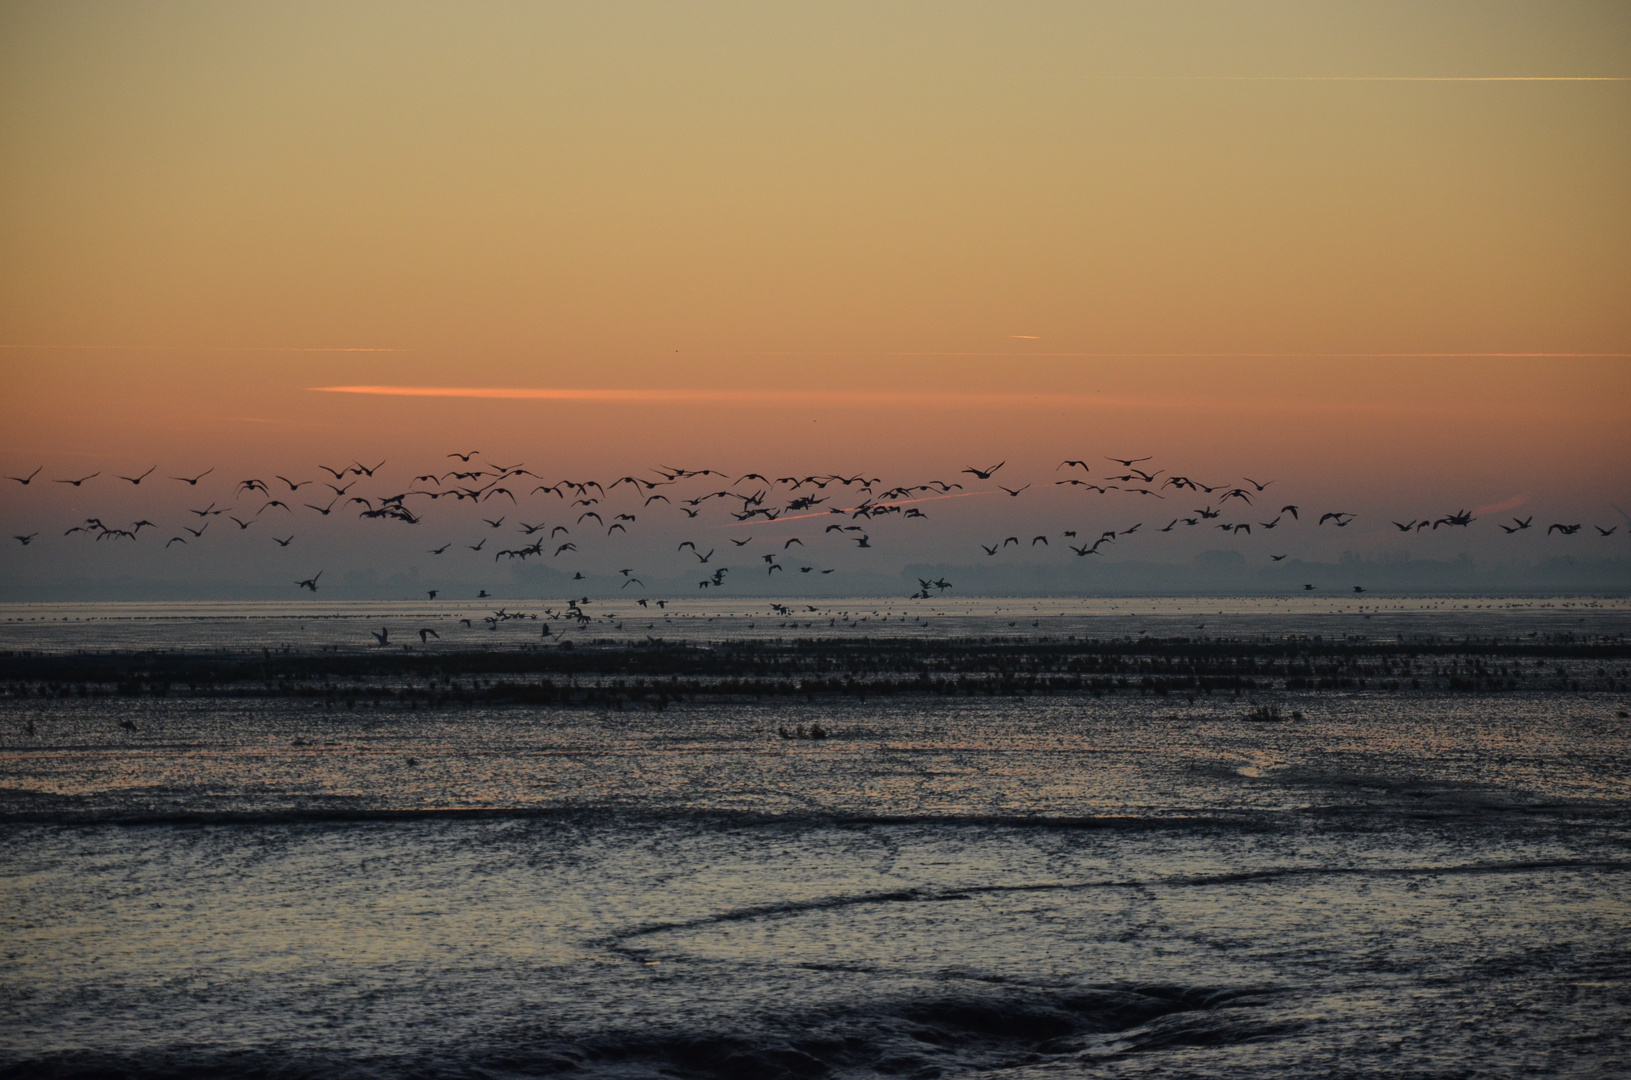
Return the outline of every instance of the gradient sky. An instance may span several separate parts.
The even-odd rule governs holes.
[[[1612,524],[1631,489],[1631,8],[1622,3],[714,4],[100,4],[0,3],[0,460],[4,473],[138,470],[308,473],[325,458],[386,457],[416,470],[470,443],[549,474],[611,476],[659,462],[737,470],[863,470],[905,483],[1007,458],[1011,475],[1046,482],[1060,457],[1154,454],[1165,468],[1216,479],[1270,473],[1305,502],[1366,515],[1342,544],[1391,545],[1385,518],[1506,503]],[[106,507],[140,512],[139,492],[26,489],[8,482],[0,500],[7,535]],[[625,395],[407,397],[320,391],[353,386],[619,391]],[[993,523],[973,509],[936,534],[948,558]],[[1064,493],[1036,491],[1037,520],[1068,518]]]

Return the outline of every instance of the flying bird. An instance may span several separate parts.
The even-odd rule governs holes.
[[[134,485],[139,485],[142,480],[156,470],[156,464],[148,470],[135,477],[123,476],[119,476],[119,478],[130,482]]]
[[[315,593],[318,588],[318,580],[323,572],[319,570],[318,574],[311,578],[295,582],[298,588],[305,588]]]
[[[26,477],[8,476],[7,478],[15,480],[24,486],[28,486],[34,478],[44,468],[41,465]]]
[[[196,486],[201,479],[213,472],[213,467],[193,477],[170,477],[171,479],[186,483],[192,486]]]
[[[973,467],[968,467],[960,471],[971,474],[981,480],[987,480],[1005,464],[1005,460],[984,470]]]
[[[57,483],[68,484],[78,487],[88,480],[100,475],[99,471],[77,479],[58,479],[53,482]]]

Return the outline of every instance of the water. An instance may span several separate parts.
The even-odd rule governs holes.
[[[329,706],[296,698],[35,696],[0,698],[0,833],[3,837],[0,1070],[7,1075],[533,1076],[1620,1076],[1631,1065],[1630,694],[1620,690],[1390,693],[1374,689],[1255,694],[1298,720],[1247,721],[1254,695],[805,698],[636,708]],[[1621,602],[1553,601],[1475,609],[1408,600],[1389,625],[1332,609],[1263,610],[1249,602],[1107,602],[1053,609],[1053,628],[1005,626],[1025,602],[973,604],[903,632],[1122,637],[1223,609],[1234,633],[1610,639],[1629,628]],[[366,649],[356,638],[381,618],[409,626],[424,611],[374,607],[310,612],[86,608],[0,611],[3,649]],[[698,641],[789,629],[741,605],[689,612]],[[532,648],[532,620],[470,630],[498,648]],[[857,617],[890,606],[854,602],[829,633],[878,634]],[[779,730],[820,724],[827,740],[783,738]]]

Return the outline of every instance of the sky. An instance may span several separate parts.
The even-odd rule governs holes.
[[[428,547],[480,539],[479,507],[427,501],[421,526],[323,517],[299,504],[275,533],[299,538],[285,550],[252,527],[227,541],[160,547],[208,500],[235,507],[238,479],[321,479],[318,464],[390,463],[359,489],[377,498],[469,448],[549,478],[613,478],[659,465],[800,475],[862,472],[891,486],[940,479],[983,492],[923,507],[933,522],[878,521],[880,550],[815,552],[840,571],[986,559],[979,546],[1013,533],[1050,534],[1049,559],[1062,539],[1198,511],[1189,498],[1096,494],[1054,484],[1064,458],[1090,460],[1095,483],[1120,474],[1107,455],[1216,484],[1273,479],[1259,523],[1286,502],[1357,515],[1351,526],[1245,537],[1181,525],[1165,547],[1116,544],[1111,558],[1182,559],[1223,544],[1248,554],[1507,557],[1625,557],[1631,467],[1631,8],[1616,3],[386,4],[0,3],[0,473],[41,478],[0,491],[6,543],[3,570],[14,578],[128,573],[168,578],[429,565]],[[662,573],[693,520],[643,509],[637,530],[561,558],[600,574],[636,557]],[[134,542],[59,535],[86,517],[156,522]],[[1483,510],[1473,527],[1403,534],[1391,522]],[[1585,535],[1503,534],[1495,523],[1535,513],[1537,524],[1583,523]],[[565,520],[544,493],[513,512]],[[1004,461],[991,483],[959,471]],[[197,488],[168,478],[216,468]],[[159,466],[141,486],[117,480]]]

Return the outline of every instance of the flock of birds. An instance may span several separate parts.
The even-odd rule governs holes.
[[[873,532],[886,520],[927,522],[931,515],[919,504],[979,494],[1018,500],[1036,482],[1010,487],[996,479],[1008,462],[963,468],[953,479],[887,486],[878,477],[837,473],[775,477],[751,471],[735,477],[717,470],[657,466],[646,476],[626,475],[604,483],[593,479],[547,479],[519,462],[508,465],[485,461],[475,450],[449,453],[444,471],[421,472],[399,490],[372,491],[386,462],[317,467],[324,475],[297,479],[281,475],[214,481],[196,501],[220,491],[203,506],[185,508],[190,517],[162,544],[165,549],[204,543],[207,530],[268,533],[270,542],[285,549],[295,542],[300,516],[354,515],[358,520],[414,526],[425,522],[426,505],[449,499],[474,508],[475,543],[447,540],[425,550],[434,557],[459,549],[500,560],[552,560],[581,553],[579,544],[629,533],[661,514],[680,526],[707,516],[736,529],[807,522],[821,541],[873,548]],[[1149,457],[1104,459],[1121,468],[1097,477],[1086,459],[1066,459],[1057,466],[1051,485],[1100,496],[1117,493],[1160,503],[1183,496],[1206,505],[1179,513],[1163,525],[1152,521],[1149,533],[1208,528],[1236,536],[1267,533],[1302,519],[1303,506],[1279,502],[1267,493],[1277,480],[1214,484],[1147,466]],[[679,542],[673,556],[705,568],[697,589],[720,589],[734,569],[725,562],[757,542],[771,549],[751,553],[767,575],[835,573],[804,557],[809,547],[800,535],[765,538],[725,536],[730,548],[689,539]],[[90,516],[69,524],[62,536],[138,543],[145,528],[162,537],[166,531],[145,517],[126,525]],[[1145,528],[1143,521],[1085,538],[1068,529],[1055,538],[1077,558],[1097,556]],[[1463,508],[1453,513],[1391,522],[1402,533],[1470,527],[1478,518]],[[112,474],[103,483],[172,483],[196,490],[216,472],[154,477],[156,465],[134,476]],[[1024,541],[1019,533],[979,545],[984,557],[998,557],[1008,548],[1053,547],[1049,534],[1039,533]],[[1358,518],[1353,512],[1330,510],[1311,516],[1316,527],[1347,528]],[[945,578],[919,579],[918,599],[953,587]],[[99,472],[47,480],[79,490],[103,476]],[[1544,534],[1578,535],[1584,523],[1551,522]],[[616,570],[624,588],[646,586],[633,566]],[[1535,527],[1533,516],[1498,525],[1509,536]],[[560,517],[552,522],[521,509],[541,501]],[[27,489],[39,481],[42,468],[8,479]],[[318,592],[321,572],[294,582],[296,588]],[[12,536],[25,548],[37,541],[37,532]],[[1617,534],[1619,526],[1591,526],[1601,538]]]

